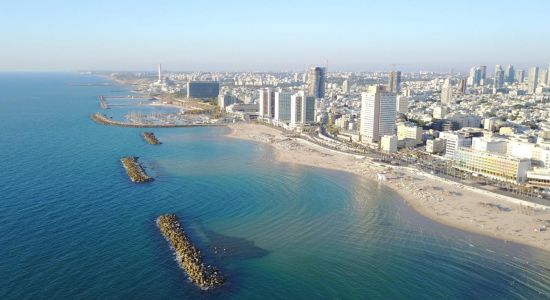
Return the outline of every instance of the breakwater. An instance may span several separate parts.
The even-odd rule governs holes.
[[[104,96],[98,96],[98,97],[100,104],[101,108],[105,109],[109,109],[110,108],[106,101]]]
[[[214,267],[204,264],[202,254],[194,245],[184,232],[177,216],[173,214],[165,214],[159,216],[156,220],[157,225],[164,238],[169,242],[170,246],[175,252],[177,262],[180,266],[187,274],[191,282],[200,288],[206,290],[222,285],[224,280],[220,272]]]
[[[146,142],[152,145],[158,145],[162,143],[156,138],[156,137],[153,132],[143,132],[142,135]]]
[[[121,160],[122,164],[125,169],[128,176],[132,182],[137,183],[143,183],[153,181],[153,178],[147,175],[143,168],[139,163],[137,157],[130,156],[128,157],[123,157]]]
[[[165,124],[135,123],[116,121],[109,118],[105,115],[100,113],[97,113],[91,116],[91,118],[94,121],[99,124],[106,125],[123,127],[144,128],[169,128],[192,127],[201,127],[208,126],[212,127],[221,126],[227,126],[224,124],[198,123],[199,124]]]

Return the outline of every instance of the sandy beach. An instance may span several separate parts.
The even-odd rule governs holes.
[[[520,243],[550,251],[550,210],[543,210],[541,206],[447,181],[438,177],[409,168],[381,165],[365,157],[331,150],[304,140],[284,136],[281,131],[264,125],[248,123],[237,123],[229,126],[231,130],[229,137],[254,141],[269,144],[274,148],[276,159],[281,162],[299,164],[348,172],[374,180],[379,180],[379,174],[384,174],[385,180],[380,181],[401,195],[411,207],[423,215],[438,222],[468,231],[505,240]]]

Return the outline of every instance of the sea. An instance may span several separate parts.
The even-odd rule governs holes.
[[[102,77],[72,73],[0,73],[0,299],[550,299],[550,253],[526,246],[469,233],[431,221],[411,209],[396,192],[379,183],[342,172],[277,162],[272,149],[267,145],[225,137],[229,128],[166,128],[153,130],[163,145],[149,146],[140,135],[143,129],[112,127],[94,123],[89,117],[97,112],[123,116],[140,108],[121,105],[105,111],[99,105],[97,95],[130,95],[132,87],[117,85]],[[155,226],[155,217],[166,212],[179,215],[186,232],[205,256],[206,262],[221,268],[227,282],[220,288],[203,291],[191,284],[176,262],[173,253]],[[119,158],[129,155],[137,156],[154,180],[146,185],[129,182]]]

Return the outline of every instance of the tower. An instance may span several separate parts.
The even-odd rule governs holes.
[[[395,135],[396,95],[387,91],[385,86],[379,85],[369,87],[368,92],[362,93],[361,112],[361,137],[363,141],[374,143],[378,143],[383,135]]]
[[[158,66],[158,82],[159,84],[162,83],[162,66],[160,63]]]
[[[494,82],[494,88],[499,89],[503,87],[504,85],[505,79],[504,72],[500,65],[496,65],[495,67]]]
[[[308,94],[317,98],[324,98],[325,94],[326,74],[326,69],[321,67],[311,67],[308,73]]]
[[[390,93],[398,94],[400,92],[401,80],[401,72],[399,71],[393,71],[389,74],[389,78],[388,87]]]
[[[533,67],[529,69],[528,78],[528,91],[526,91],[530,94],[534,94],[538,83],[539,69],[538,67]]]
[[[446,79],[442,87],[441,94],[441,104],[446,105],[454,104],[453,103],[452,86],[449,79]]]
[[[505,72],[505,81],[508,83],[513,83],[515,80],[515,71],[513,66],[512,65],[508,65]]]

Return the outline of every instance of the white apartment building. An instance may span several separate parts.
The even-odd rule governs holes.
[[[472,137],[472,149],[479,151],[482,151],[495,153],[506,154],[507,148],[507,141],[505,140],[492,138],[482,137]]]
[[[453,158],[456,150],[460,147],[470,147],[472,142],[471,138],[466,136],[463,132],[458,131],[456,132],[441,132],[438,138],[445,139],[445,157],[449,159]]]
[[[389,153],[393,153],[397,152],[397,148],[398,141],[397,136],[393,135],[386,135],[381,138],[381,142],[380,144],[381,150]]]

